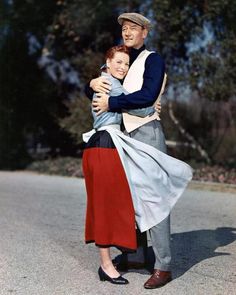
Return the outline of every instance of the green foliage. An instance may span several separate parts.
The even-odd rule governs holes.
[[[27,170],[45,174],[54,175],[70,176],[77,177],[81,177],[83,176],[81,159],[72,157],[62,157],[58,158],[50,158],[42,161],[35,161],[26,167]]]
[[[2,43],[0,49],[0,153],[0,167],[6,169],[24,167],[30,159],[27,150],[27,141],[32,134],[36,137],[41,137],[41,141],[45,140],[45,133],[49,130],[55,130],[55,116],[61,112],[62,104],[58,103],[58,96],[56,86],[46,79],[44,74],[38,67],[34,56],[29,56],[28,39],[28,33],[33,33],[40,41],[45,35],[49,24],[56,9],[54,1],[26,1],[15,0],[12,6],[1,6],[1,13],[2,18],[1,27],[2,31],[7,31],[2,36]],[[34,54],[39,56],[39,51]]]
[[[149,41],[153,48],[158,48],[166,60],[169,86],[173,89],[172,99],[176,99],[177,104],[175,112],[182,125],[207,151],[211,156],[214,162],[231,165],[232,160],[235,156],[236,152],[230,139],[236,128],[235,117],[236,73],[236,28],[235,24],[236,14],[236,0],[195,1],[183,0],[179,1],[167,0],[152,0],[145,6],[146,12],[153,16],[154,27]],[[164,125],[168,126],[167,131],[169,139],[174,139],[178,141],[185,140],[177,134],[174,126],[165,118]],[[184,96],[189,97],[189,103],[183,108],[183,100]],[[211,34],[210,38],[205,35],[206,27]],[[188,91],[184,91],[186,87],[190,87]],[[196,114],[200,114],[196,121]]]
[[[234,143],[235,139],[233,135],[235,132],[234,118],[236,117],[236,101],[224,102],[225,101],[220,102],[210,101],[207,99],[203,99],[199,100],[199,97],[193,96],[190,104],[188,103],[179,101],[174,103],[175,114],[177,114],[181,124],[185,126],[186,131],[191,134],[195,138],[197,138],[202,147],[208,152],[209,156],[213,161],[215,163],[225,166],[235,167],[236,148]],[[166,124],[166,120],[168,123],[168,119],[165,115],[163,118],[165,128],[168,139],[184,142],[187,140],[178,134],[175,126]],[[183,150],[182,148],[174,152],[178,158],[194,158],[200,161],[201,159],[196,151],[192,148],[191,152],[188,150]]]
[[[169,86],[173,89],[178,105],[175,110],[184,127],[198,139],[211,155],[215,161],[229,163],[236,153],[231,146],[235,146],[232,134],[235,132],[235,122],[236,56],[236,0],[191,1],[187,0],[152,0],[145,2],[137,0],[125,0],[117,2],[111,0],[99,1],[69,0],[41,0],[15,0],[11,6],[4,0],[0,4],[0,168],[22,167],[30,160],[27,150],[27,141],[31,138],[55,150],[59,147],[65,151],[74,141],[62,130],[67,130],[77,142],[81,144],[81,134],[91,128],[90,102],[83,95],[84,84],[99,73],[105,51],[111,46],[121,42],[120,28],[116,19],[121,12],[133,11],[142,12],[153,20],[154,27],[150,35],[149,42],[152,48],[159,50],[166,60]],[[75,99],[68,101],[67,92],[62,85],[53,84],[37,66],[36,60],[43,53],[52,53],[56,60],[66,59],[79,72],[80,86]],[[182,140],[167,116],[163,115],[168,139]],[[28,38],[30,34],[36,37],[43,48],[39,48],[30,57]],[[183,91],[186,87],[190,87],[188,94],[195,93],[185,107],[178,102],[183,98]],[[213,38],[204,43],[202,40],[206,26],[210,28]],[[199,45],[195,51],[188,51],[191,43]],[[66,101],[67,111],[64,103]]]
[[[145,14],[150,16],[155,24],[149,38],[150,47],[159,50],[166,60],[169,82],[178,98],[184,98],[181,90],[190,85],[190,91],[197,93],[197,100],[192,100],[192,104],[188,104],[187,110],[181,106],[177,109],[177,116],[181,118],[182,125],[202,144],[215,160],[219,162],[225,157],[231,159],[235,151],[227,149],[227,153],[220,152],[228,134],[235,124],[233,119],[229,121],[222,118],[220,114],[224,113],[233,118],[232,109],[226,110],[220,103],[219,112],[215,114],[218,105],[213,106],[207,101],[231,101],[235,94],[235,69],[235,28],[234,24],[235,8],[235,1],[194,1],[184,0],[180,1],[166,0],[162,1],[154,0],[141,5]],[[59,45],[80,73],[81,82],[86,82],[97,73],[98,66],[102,61],[103,54],[107,48],[119,41],[120,35],[119,27],[116,22],[116,17],[121,11],[121,6],[126,7],[125,11],[135,11],[140,5],[140,1],[124,1],[119,4],[109,1],[97,2],[86,3],[72,1],[70,5],[66,5],[62,11],[54,21],[52,33],[54,40],[51,44],[57,49]],[[79,143],[81,133],[90,129],[85,126],[89,121],[84,114],[78,114],[77,108],[81,107],[88,110],[86,99],[72,103],[69,109],[70,116],[62,121],[61,126],[76,136]],[[169,120],[164,114],[164,120],[168,137],[177,140],[183,140]],[[212,29],[213,38],[205,45],[202,38],[206,25]],[[199,48],[194,52],[189,51],[189,44],[199,42]],[[196,103],[201,108],[198,119],[193,120],[196,114]],[[88,19],[85,15],[89,11],[92,18]],[[224,127],[217,125],[218,118],[222,123]],[[217,157],[217,153],[223,157],[221,159]],[[203,99],[199,105],[199,98]]]
[[[119,4],[112,0],[100,1],[79,1],[75,0],[68,3],[64,1],[60,1],[61,5],[61,9],[55,17],[50,29],[50,33],[48,36],[48,41],[45,45],[48,51],[53,50],[57,58],[67,58],[79,74],[81,85],[81,91],[75,99],[66,103],[68,108],[69,116],[60,120],[60,126],[74,137],[78,143],[82,143],[82,134],[92,128],[92,122],[90,105],[90,101],[84,96],[83,91],[84,85],[92,78],[100,75],[100,66],[105,62],[104,57],[105,51],[112,46],[120,42],[121,36],[121,30],[117,23],[117,19],[120,10],[127,10],[137,9],[142,1],[121,1]]]
[[[192,54],[192,67],[194,74],[189,78],[189,82],[192,88],[198,90],[200,96],[205,97],[211,100],[216,101],[228,101],[233,98],[236,94],[236,55],[235,51],[236,47],[236,35],[235,38],[231,40],[223,40],[219,49],[216,56],[210,52],[206,52],[203,57],[202,54],[198,52]],[[212,43],[211,46],[215,46]]]
[[[80,74],[82,84],[83,83],[92,77],[97,74],[99,66],[101,65],[102,59],[106,50],[115,44],[120,43],[120,28],[117,24],[117,19],[120,10],[127,9],[137,9],[141,2],[142,1],[122,1],[118,3],[112,0],[100,1],[90,0],[92,1],[73,0],[69,2],[63,1],[58,1],[60,8],[59,12],[55,15],[54,20],[49,29],[50,33],[48,35],[47,42],[45,46],[49,51],[52,50],[57,58],[67,58],[70,62],[78,71]]]
[[[235,22],[236,14],[236,0],[221,1],[193,1],[185,0],[179,1],[167,0],[163,1],[157,0],[152,0],[146,9],[152,11],[153,16],[155,23],[154,29],[157,34],[153,34],[152,44],[156,44],[165,58],[167,63],[170,83],[178,85],[181,81],[191,86],[192,91],[198,91],[200,96],[213,100],[229,100],[235,95],[236,83],[235,75],[236,67],[236,52],[235,54],[236,32]],[[210,26],[214,39],[209,41],[208,44],[202,43],[202,34],[207,25]],[[197,52],[189,53],[189,46],[190,42],[200,43]],[[222,81],[227,81],[227,83],[222,83]]]
[[[77,142],[77,143],[81,143],[82,139],[82,134],[85,132],[89,131],[92,127],[91,102],[84,96],[80,97],[79,96],[71,102],[67,103],[69,114],[70,115],[60,120],[60,126],[64,129],[68,131],[74,137]]]

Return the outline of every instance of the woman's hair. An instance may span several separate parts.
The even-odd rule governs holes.
[[[114,46],[109,49],[108,50],[105,55],[105,59],[107,60],[108,59],[112,59],[114,56],[116,52],[120,52],[125,53],[129,55],[129,51],[130,51],[128,47],[124,45],[117,45],[119,46]]]

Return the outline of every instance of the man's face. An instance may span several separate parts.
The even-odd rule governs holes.
[[[131,47],[137,49],[138,49],[143,46],[144,42],[144,40],[146,37],[148,32],[147,29],[144,28],[139,25],[129,21],[124,21],[122,27],[122,34],[124,45],[128,46],[126,47]]]

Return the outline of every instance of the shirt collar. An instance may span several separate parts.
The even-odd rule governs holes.
[[[130,65],[131,65],[142,51],[145,50],[145,49],[146,48],[144,44],[142,47],[138,49],[132,48],[130,50]]]

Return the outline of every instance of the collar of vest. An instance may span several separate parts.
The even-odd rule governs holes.
[[[130,50],[130,65],[131,65],[142,51],[146,49],[146,47],[144,44],[142,47],[138,49],[132,48]]]

